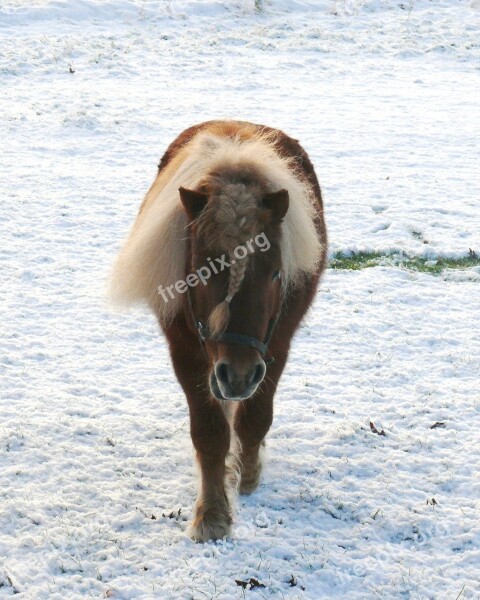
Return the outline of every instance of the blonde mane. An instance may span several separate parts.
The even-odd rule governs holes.
[[[294,285],[306,274],[314,273],[322,255],[323,245],[316,228],[313,190],[295,169],[292,159],[281,157],[276,148],[277,134],[240,130],[232,137],[208,129],[199,131],[167,164],[160,172],[147,194],[128,237],[119,254],[112,273],[110,290],[112,300],[121,307],[145,302],[153,309],[163,323],[167,323],[181,308],[181,294],[166,302],[159,296],[158,289],[160,285],[166,288],[184,279],[188,232],[188,220],[180,200],[179,188],[196,189],[211,173],[221,173],[224,169],[255,168],[268,192],[286,189],[289,194],[289,208],[282,224],[281,249],[283,282],[285,286]],[[242,202],[241,195],[236,201]]]

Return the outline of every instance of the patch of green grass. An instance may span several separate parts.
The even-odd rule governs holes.
[[[349,254],[335,253],[329,263],[328,267],[337,270],[357,270],[377,266],[381,264],[386,264],[387,256],[375,253],[353,253]]]
[[[346,254],[338,253],[334,254],[329,263],[328,267],[337,270],[358,270],[378,266],[391,266],[403,268],[411,270],[433,274],[438,274],[448,269],[464,270],[471,267],[480,266],[480,257],[471,250],[469,256],[456,259],[446,258],[440,258],[432,260],[424,257],[409,257],[401,253],[387,255],[376,253],[354,253]]]

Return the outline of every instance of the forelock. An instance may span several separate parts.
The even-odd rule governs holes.
[[[228,253],[232,253],[236,247],[243,244],[257,234],[261,228],[262,224],[259,217],[260,213],[260,203],[263,190],[261,184],[255,180],[248,181],[246,177],[241,180],[241,173],[237,173],[237,178],[231,179],[232,174],[228,174],[221,176],[214,174],[205,185],[209,199],[207,207],[200,216],[198,223],[198,232],[207,247]]]
[[[212,335],[218,335],[228,326],[229,316],[229,303],[241,287],[250,259],[249,255],[240,260],[235,260],[234,252],[237,247],[243,245],[261,231],[262,225],[260,218],[260,212],[261,200],[264,189],[262,183],[250,167],[244,168],[226,168],[220,173],[212,173],[202,184],[208,195],[207,207],[201,215],[198,221],[198,234],[208,249],[223,252],[228,255],[230,264],[229,281],[227,296],[213,311],[208,321]]]

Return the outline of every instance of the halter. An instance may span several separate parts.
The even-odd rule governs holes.
[[[220,343],[250,347],[256,349],[263,359],[268,351],[268,346],[274,330],[278,322],[280,311],[272,318],[269,321],[266,334],[263,342],[255,337],[229,332],[225,332],[217,336],[212,336],[207,325],[195,318],[191,296],[189,287],[187,294],[189,307],[192,319],[197,329],[199,339],[204,355],[208,360],[208,357],[205,346],[205,341],[212,341]],[[281,279],[281,271],[276,271],[272,278],[275,281]],[[274,363],[274,357],[270,357],[265,360],[266,365]]]

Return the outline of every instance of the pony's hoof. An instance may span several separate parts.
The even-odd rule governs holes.
[[[252,469],[247,472],[242,472],[240,484],[239,489],[239,493],[248,495],[254,492],[258,486],[260,478],[262,467],[260,462],[254,469]]]
[[[239,493],[242,495],[247,495],[251,494],[257,489],[259,482],[259,477],[258,479],[251,481],[253,480],[247,480],[249,481],[242,480],[239,489]]]
[[[191,524],[189,530],[189,534],[192,539],[197,542],[205,542],[209,540],[213,540],[222,539],[229,536],[230,532],[230,528],[232,521],[230,515],[219,514],[218,511],[212,511],[210,510],[201,515],[197,515]]]

